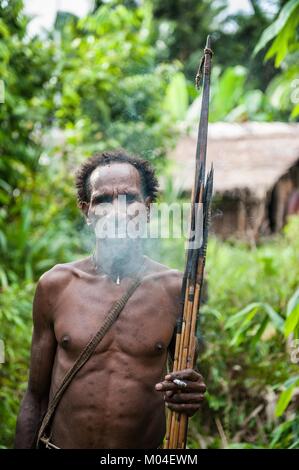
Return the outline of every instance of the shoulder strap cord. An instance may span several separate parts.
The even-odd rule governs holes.
[[[38,434],[36,445],[38,447],[39,442],[45,431],[52,417],[63,394],[73,378],[91,356],[102,339],[118,317],[129,299],[140,284],[142,279],[137,278],[119,300],[115,302],[105,318],[104,322],[98,331],[85,347],[73,365],[64,377],[58,389],[50,402],[46,413],[42,421]]]

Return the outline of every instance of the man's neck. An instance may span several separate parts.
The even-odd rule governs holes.
[[[93,258],[93,263],[94,261],[96,271],[99,273],[101,272],[106,274],[114,280],[118,284],[122,278],[127,277],[131,277],[135,275],[139,270],[144,261],[144,256],[142,248],[138,245],[134,247],[134,251],[127,252],[122,255],[119,253],[117,253],[108,257],[102,248],[100,243],[97,239],[95,251]]]

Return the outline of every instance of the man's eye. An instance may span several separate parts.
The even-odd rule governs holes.
[[[135,201],[136,201],[136,197],[137,196],[128,194],[127,196],[126,194],[126,203],[131,203]]]
[[[112,202],[112,200],[111,196],[98,196],[93,199],[93,205],[96,205],[110,203]]]

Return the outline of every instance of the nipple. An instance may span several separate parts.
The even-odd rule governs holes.
[[[68,335],[64,335],[61,340],[61,346],[64,348],[66,348],[70,341],[70,337]]]
[[[164,344],[161,342],[157,342],[155,345],[155,347],[158,352],[162,352],[164,349]]]

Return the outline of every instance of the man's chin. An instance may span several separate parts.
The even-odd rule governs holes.
[[[120,259],[128,258],[130,255],[134,255],[134,251],[140,244],[140,239],[124,238],[111,238],[109,239],[108,238],[100,240],[100,245],[105,252],[106,257],[108,255],[115,260]]]

